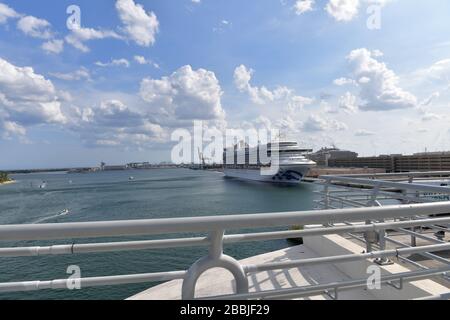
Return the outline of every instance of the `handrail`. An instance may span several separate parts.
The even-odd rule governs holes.
[[[194,237],[190,238],[181,238],[158,240],[131,241],[99,243],[79,244],[75,243],[67,245],[40,246],[26,247],[0,248],[0,257],[22,257],[52,255],[63,255],[89,253],[147,250],[154,249],[192,247],[209,246],[212,242],[206,237]],[[351,232],[358,232],[378,231],[387,229],[404,228],[408,228],[420,226],[431,226],[437,224],[450,224],[450,217],[438,218],[391,222],[356,225],[350,225],[331,227],[312,227],[305,230],[298,230],[251,233],[224,235],[223,240],[224,244],[273,240],[335,234],[345,234]]]
[[[405,190],[440,193],[446,194],[450,194],[450,187],[445,187],[428,185],[420,184],[416,184],[400,182],[394,182],[383,180],[364,179],[360,178],[356,178],[345,176],[322,176],[320,177],[330,182],[338,182],[351,183],[369,186],[376,187],[384,187],[395,188]]]
[[[371,174],[369,173],[345,175],[346,174],[340,175],[333,175],[336,177],[378,177],[376,178],[383,177],[401,177],[405,176],[410,177],[431,177],[450,176],[450,171],[428,171],[422,172],[418,171],[420,172],[408,172],[386,173],[375,173]]]
[[[367,219],[378,220],[391,218],[410,217],[418,215],[434,215],[450,213],[450,202],[437,202],[433,203],[406,205],[398,205],[379,207],[314,211],[237,215],[232,215],[162,219],[91,222],[31,225],[6,225],[0,226],[0,241],[49,240],[73,238],[91,238],[150,235],[174,233],[183,233],[254,228],[275,227],[297,225],[337,223],[344,221],[359,221]]]

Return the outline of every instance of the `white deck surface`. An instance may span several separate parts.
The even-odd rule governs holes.
[[[321,265],[319,266],[314,266],[298,268],[257,273],[249,275],[250,288],[250,292],[297,287],[310,284],[327,283],[344,280],[349,280],[351,279],[332,265]],[[213,269],[203,274],[197,284],[196,297],[212,296],[233,293],[235,285],[233,278],[229,272],[221,269]],[[307,247],[302,245],[281,250],[249,258],[241,261],[245,265],[285,261],[317,257],[316,253]],[[177,300],[181,299],[181,290],[182,280],[175,280],[149,289],[130,298],[130,300]],[[366,290],[362,289],[354,289],[356,290],[343,291],[339,292],[339,299],[360,299],[371,300],[376,298]],[[306,299],[317,300],[331,299],[325,295],[321,295],[308,298]]]

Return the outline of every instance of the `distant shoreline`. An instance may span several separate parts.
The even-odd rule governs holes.
[[[188,167],[174,166],[154,166],[156,167],[142,168],[126,168],[114,170],[100,170],[94,167],[88,168],[74,168],[52,169],[31,169],[9,170],[2,170],[10,175],[29,174],[39,174],[62,173],[88,173],[104,171],[120,171],[143,170],[166,169],[175,169],[186,168]],[[98,170],[91,170],[96,169]]]

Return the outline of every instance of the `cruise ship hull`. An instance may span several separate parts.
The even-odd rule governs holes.
[[[224,173],[226,177],[239,179],[272,183],[291,184],[299,184],[307,174],[311,167],[311,165],[291,165],[287,166],[281,166],[277,173],[272,175],[267,175],[261,174],[261,170],[256,168],[252,169],[243,169],[225,168]]]

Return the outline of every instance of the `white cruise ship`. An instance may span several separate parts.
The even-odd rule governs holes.
[[[279,143],[263,145],[254,148],[250,148],[242,142],[232,148],[224,150],[223,161],[224,159],[224,172],[226,177],[248,180],[277,183],[299,184],[311,168],[316,166],[316,163],[306,158],[304,154],[312,152],[312,150],[300,148],[297,142],[291,141],[280,141]],[[267,159],[269,162],[264,159],[260,159],[260,155],[264,155],[267,154]]]

